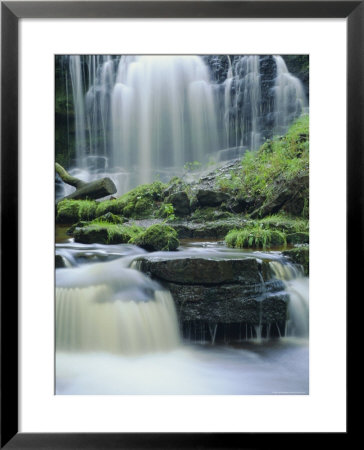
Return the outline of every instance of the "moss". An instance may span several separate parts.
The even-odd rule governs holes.
[[[113,200],[108,200],[101,202],[97,205],[96,215],[100,216],[108,212],[118,215],[123,215],[127,217],[138,219],[155,216],[159,208],[159,204],[163,199],[163,193],[167,186],[167,185],[157,181],[153,183],[139,186],[118,198]]]
[[[75,223],[81,220],[91,220],[95,218],[97,205],[95,201],[87,200],[69,200],[65,199],[57,204],[57,210],[56,223]]]
[[[225,238],[225,241],[229,247],[238,248],[268,248],[274,246],[282,246],[286,244],[286,237],[284,233],[279,231],[273,231],[269,230],[259,227],[252,228],[248,227],[249,228],[237,229],[233,230],[228,233]]]
[[[74,234],[75,242],[87,243],[116,244],[129,243],[134,238],[135,238],[143,232],[143,228],[136,226],[128,226],[106,222],[96,221],[86,226],[74,229]]]
[[[227,211],[222,211],[213,207],[207,207],[203,208],[199,208],[195,210],[191,217],[191,220],[195,222],[205,222],[212,221],[234,217],[234,214],[230,213]]]
[[[172,251],[177,249],[179,245],[179,241],[177,237],[177,233],[175,229],[167,225],[163,224],[156,224],[151,226],[143,233],[137,236],[131,240],[131,244],[132,243],[141,247],[149,251],[156,251],[160,250],[167,251]]]
[[[93,220],[93,223],[102,222],[104,222],[116,224],[122,224],[126,222],[128,220],[123,217],[118,215],[116,215],[110,212],[107,213]]]

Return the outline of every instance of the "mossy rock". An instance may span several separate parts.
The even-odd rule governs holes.
[[[177,237],[177,233],[175,229],[167,225],[163,224],[156,224],[149,227],[146,231],[132,239],[130,242],[145,249],[148,251],[172,251],[176,250],[179,246],[179,241]]]
[[[61,201],[57,204],[57,209],[56,222],[58,223],[73,224],[81,220],[93,220],[96,216],[96,212],[97,204],[95,201],[85,200],[70,200],[66,199]]]
[[[213,207],[206,207],[204,208],[199,208],[195,210],[191,217],[191,220],[195,222],[206,222],[219,220],[234,217],[234,214],[227,212],[229,211],[224,211],[217,209]]]
[[[109,212],[101,216],[94,220],[94,222],[97,221],[106,222],[116,224],[122,224],[128,221],[127,220],[127,219],[121,216],[113,214],[114,213]]]
[[[284,251],[283,255],[288,257],[296,264],[303,266],[305,276],[309,276],[309,249],[308,245],[303,247],[299,247]]]
[[[143,228],[136,226],[127,226],[118,224],[114,224],[106,222],[96,222],[79,228],[75,228],[74,235],[75,242],[90,244],[90,243],[109,244],[120,244],[129,243],[134,238],[143,232]]]
[[[163,192],[167,186],[159,181],[153,183],[139,186],[118,198],[113,200],[108,200],[98,203],[96,212],[96,216],[101,216],[109,212],[113,214],[120,215],[130,218],[140,219],[150,217],[154,217],[158,210],[161,202],[163,199]]]
[[[287,243],[292,244],[308,244],[309,242],[309,233],[307,232],[296,232],[298,233],[287,234]]]

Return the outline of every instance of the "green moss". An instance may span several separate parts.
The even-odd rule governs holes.
[[[281,246],[286,244],[286,237],[284,233],[279,231],[274,231],[265,229],[260,227],[251,228],[247,228],[231,230],[225,237],[225,241],[229,247],[238,248],[268,248],[274,246]]]
[[[131,240],[131,244],[132,243],[141,247],[149,251],[156,251],[160,250],[167,251],[172,251],[177,249],[179,245],[179,241],[177,237],[177,233],[175,229],[167,225],[163,224],[156,224],[151,226],[143,233],[137,236]]]
[[[57,210],[56,223],[75,223],[81,220],[91,220],[95,217],[96,213],[96,207],[97,205],[95,201],[87,200],[69,200],[65,199],[57,204]]]
[[[199,208],[195,210],[191,217],[191,220],[195,222],[206,222],[229,218],[234,217],[234,214],[230,213],[227,211],[222,211],[213,207],[207,207],[203,208]]]
[[[123,215],[127,217],[138,219],[155,216],[159,208],[159,204],[162,200],[162,195],[167,186],[167,185],[157,181],[151,184],[141,185],[118,198],[114,200],[107,200],[99,203],[97,207],[96,215],[100,216],[108,212],[119,215]]]
[[[74,234],[75,242],[88,243],[115,244],[129,243],[134,238],[135,238],[143,232],[143,228],[136,226],[128,226],[106,222],[96,221],[86,226],[74,229]]]

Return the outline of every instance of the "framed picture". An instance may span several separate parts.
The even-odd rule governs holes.
[[[6,448],[137,448],[141,447],[212,448],[241,448],[243,433],[249,448],[287,432],[325,432],[335,432],[346,438],[346,303],[357,285],[362,264],[353,257],[362,237],[362,96],[363,3],[339,1],[247,2],[2,2],[2,243],[1,356],[2,360],[1,445]],[[335,212],[335,227],[329,227],[325,219]],[[214,411],[227,411],[224,418],[215,417]],[[55,302],[50,298],[55,284]]]

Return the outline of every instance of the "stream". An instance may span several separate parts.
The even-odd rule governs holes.
[[[56,239],[56,251],[66,267],[56,270],[56,394],[64,395],[95,394],[233,394],[244,395],[309,394],[308,309],[308,277],[303,277],[299,269],[285,261],[279,251],[262,252],[230,249],[220,242],[182,241],[178,252],[154,252],[155,257],[227,259],[253,257],[259,260],[268,260],[276,277],[282,281],[289,296],[289,318],[287,322],[285,336],[275,338],[243,330],[242,338],[233,342],[214,342],[214,326],[207,338],[194,341],[182,337],[176,309],[171,294],[158,283],[137,270],[133,260],[148,253],[133,245],[76,244],[58,229]]]

